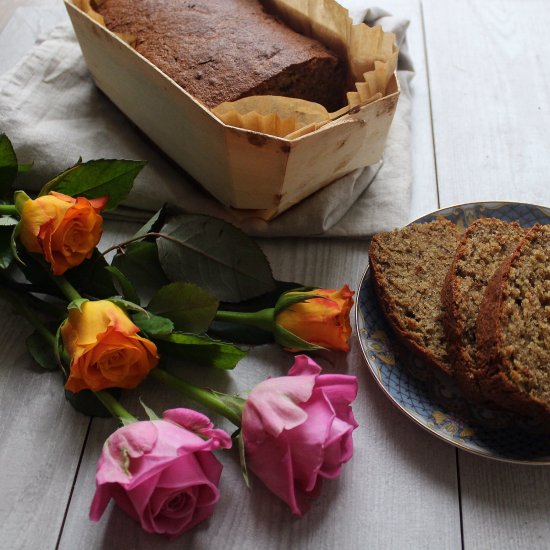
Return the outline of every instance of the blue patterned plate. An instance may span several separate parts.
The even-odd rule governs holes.
[[[357,301],[356,316],[357,331],[366,362],[379,385],[398,408],[418,424],[441,439],[461,449],[492,459],[525,464],[550,465],[550,436],[537,434],[536,427],[528,425],[510,413],[492,410],[466,402],[452,380],[444,374],[428,369],[426,365],[401,350],[376,302],[370,279],[368,266],[361,283]],[[492,217],[508,221],[517,221],[526,228],[536,223],[550,224],[550,208],[518,203],[486,202],[466,204],[440,210],[420,218],[411,223],[429,222],[441,215],[463,228],[479,218]]]

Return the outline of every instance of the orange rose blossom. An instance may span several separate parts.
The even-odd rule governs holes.
[[[70,357],[70,374],[65,386],[69,391],[76,392],[86,389],[97,391],[111,387],[124,388],[135,388],[158,363],[157,348],[153,342],[138,335],[139,329],[118,306],[107,300],[83,302],[79,307],[72,307],[69,311],[68,318],[61,327],[61,333],[65,347]]]
[[[348,341],[351,334],[351,328],[349,320],[349,313],[353,303],[353,292],[345,284],[340,290],[332,289],[316,289],[302,294],[311,294],[311,298],[292,305],[278,313],[275,320],[277,324],[307,342],[329,349],[349,351]],[[292,296],[294,292],[287,292],[286,296]]]
[[[20,239],[23,245],[29,252],[40,253],[50,265],[54,275],[61,275],[70,268],[75,267],[91,256],[101,237],[103,220],[99,212],[104,208],[109,198],[105,197],[90,200],[83,197],[74,198],[63,194],[51,191],[48,195],[41,196],[36,199],[29,199],[23,205],[21,213],[20,232]]]

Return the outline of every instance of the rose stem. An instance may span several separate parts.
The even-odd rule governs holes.
[[[7,204],[3,204],[1,205],[0,206],[0,215],[19,215],[19,213],[15,205]]]
[[[117,399],[112,396],[109,392],[105,391],[98,391],[93,393],[104,406],[114,417],[119,419],[123,425],[137,421],[138,419],[135,417],[124,408]]]
[[[268,332],[273,332],[274,328],[274,308],[269,308],[254,312],[246,312],[224,311],[220,310],[216,313],[215,320],[225,322],[231,322],[254,326]]]
[[[77,300],[82,299],[82,298],[78,292],[74,287],[65,277],[61,276],[52,276],[54,281],[65,296],[70,302]]]
[[[180,391],[183,395],[194,401],[207,407],[219,413],[229,420],[237,426],[241,426],[241,416],[229,407],[211,391],[195,386],[177,377],[165,370],[160,368],[155,368],[150,373],[150,375]]]

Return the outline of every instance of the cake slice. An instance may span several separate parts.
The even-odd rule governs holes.
[[[476,375],[485,398],[507,409],[539,420],[546,429],[550,430],[550,226],[535,225],[526,235],[512,254],[504,261],[488,284],[480,309],[476,332],[478,368]]]
[[[516,223],[509,223],[493,218],[484,218],[474,221],[464,234],[458,247],[444,284],[442,294],[443,307],[445,312],[444,321],[449,355],[452,362],[456,379],[466,397],[475,401],[483,401],[476,376],[476,324],[480,306],[488,281],[494,274],[497,268],[517,246],[525,231]]]
[[[402,229],[373,236],[369,253],[373,284],[380,306],[398,338],[410,349],[427,362],[448,374],[452,374],[452,366],[448,356],[445,332],[443,326],[443,312],[441,300],[441,291],[445,277],[453,259],[460,238],[455,224],[442,218],[423,224],[413,224]]]

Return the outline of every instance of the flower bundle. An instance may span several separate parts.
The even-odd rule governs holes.
[[[113,415],[123,424],[106,441],[97,466],[96,489],[89,518],[99,520],[111,498],[148,532],[177,536],[211,516],[218,498],[222,466],[214,452],[237,447],[246,483],[249,470],[299,516],[307,510],[310,500],[319,495],[322,480],[337,477],[353,453],[352,432],[357,426],[351,407],[358,391],[355,377],[342,374],[321,374],[321,367],[307,355],[297,354],[288,375],[270,378],[255,386],[245,398],[195,386],[165,367],[171,359],[229,370],[234,369],[252,345],[275,342],[291,353],[323,349],[348,351],[351,331],[349,319],[353,293],[346,285],[340,289],[308,288],[274,279],[267,259],[254,241],[227,222],[207,216],[184,214],[167,204],[130,238],[100,252],[104,213],[116,208],[131,190],[133,182],[145,163],[125,160],[80,161],[45,184],[35,198],[13,188],[19,172],[31,167],[19,164],[11,143],[6,135],[0,135],[0,193],[7,201],[0,203],[0,295],[36,329],[27,340],[28,352],[41,367],[62,372],[66,398],[80,412],[93,416]],[[232,436],[214,426],[208,417],[187,407],[165,410],[161,417],[144,405],[149,420],[139,420],[118,401],[121,391],[136,388],[153,377],[179,391],[185,398],[227,418],[236,427]]]

